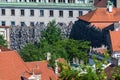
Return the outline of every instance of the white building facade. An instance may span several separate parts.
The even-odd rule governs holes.
[[[0,0],[0,31],[0,35],[2,34],[4,37],[8,42],[9,44],[10,40],[9,38],[10,36],[9,32],[10,27],[18,25],[21,26],[27,25],[28,26],[32,25],[33,26],[38,23],[39,24],[43,24],[47,25],[49,22],[50,21],[55,20],[57,24],[58,23],[65,23],[67,26],[72,20],[73,24],[75,20],[76,21],[78,16],[81,16],[87,13],[91,10],[94,9],[93,2],[93,0]]]
[[[78,19],[76,17],[83,15],[87,13],[94,8],[93,5],[93,0],[0,0],[0,25],[3,26],[19,25],[23,26],[24,24],[28,26],[31,25],[36,25],[34,24],[39,23],[47,25],[48,22],[52,20],[55,20],[57,22],[69,24],[70,21],[74,22],[75,21]]]

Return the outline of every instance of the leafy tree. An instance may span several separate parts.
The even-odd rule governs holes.
[[[60,47],[65,49],[67,56],[68,57],[63,57],[67,60],[72,61],[72,59],[76,57],[81,60],[85,60],[84,61],[86,64],[88,60],[86,59],[88,59],[87,56],[89,55],[87,55],[89,48],[89,42],[85,41],[81,41],[70,39],[66,39],[59,41],[55,43],[56,45]],[[63,54],[63,56],[64,56],[64,55]]]
[[[20,50],[20,54],[22,58],[26,61],[36,61],[44,59],[44,54],[41,54],[41,53],[38,48],[38,47],[33,44],[33,43],[29,43],[27,44]]]
[[[47,29],[46,28],[43,32],[42,30],[42,35],[40,39],[40,42],[36,45],[35,45],[32,43],[25,45],[20,51],[21,56],[23,57],[25,61],[28,61],[41,60],[46,58],[46,53],[49,52],[51,53],[51,57],[52,57],[50,61],[52,62],[50,63],[54,63],[54,62],[56,59],[61,57],[66,59],[67,60],[72,61],[73,58],[76,57],[80,59],[84,60],[85,63],[87,63],[87,52],[89,48],[89,42],[85,41],[79,41],[71,39],[62,39],[61,34],[61,32],[59,28],[56,28],[55,23],[55,21],[53,21],[49,23]]]
[[[4,46],[7,47],[7,42],[1,34],[0,36],[0,46]]]
[[[90,24],[91,23],[80,20],[77,20],[79,21],[76,21],[72,28],[70,35],[70,38],[77,40],[81,40],[90,41],[91,42],[91,46],[98,47],[99,47],[103,44],[106,44],[106,39],[105,35],[107,34],[103,33],[103,31],[99,29],[98,29],[94,26],[90,26]]]
[[[120,66],[115,66],[117,67],[114,67],[112,74],[113,76],[112,77],[116,80],[120,80]]]
[[[68,80],[69,77],[69,80],[107,80],[107,76],[103,68],[103,64],[107,64],[107,62],[106,62],[109,58],[109,56],[107,52],[106,52],[103,59],[102,60],[98,60],[95,56],[93,56],[95,65],[95,68],[94,68],[87,64],[80,64],[79,67],[75,68],[76,69],[71,69],[72,67],[68,65],[70,67],[67,69],[63,68],[63,69],[60,74],[60,78],[63,80]],[[120,71],[119,70],[119,69],[117,69],[118,71],[118,75]],[[119,80],[118,76],[117,79]],[[75,75],[77,76],[74,76]]]
[[[62,31],[58,28],[57,28],[55,23],[57,22],[54,21],[52,21],[48,23],[47,29],[43,30],[42,33],[41,39],[45,40],[45,41],[49,43],[47,44],[53,44],[53,43],[62,39],[61,32]]]

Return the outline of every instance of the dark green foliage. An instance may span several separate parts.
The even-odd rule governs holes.
[[[41,53],[38,47],[33,44],[34,43],[30,43],[26,45],[20,50],[20,54],[22,58],[26,61],[36,61],[40,60],[45,59],[44,56],[44,54],[41,54]]]
[[[0,46],[8,47],[7,46],[7,41],[3,39],[5,38],[1,35],[0,36]]]
[[[116,66],[115,68],[114,66],[114,71],[112,73],[112,77],[116,80],[120,80],[120,66]]]
[[[99,29],[96,29],[95,26],[91,27],[89,25],[90,23],[79,20],[78,21],[77,20],[73,26],[72,30],[71,31],[70,38],[77,40],[81,40],[90,41],[91,42],[91,46],[98,47],[99,47],[103,44],[107,44],[106,43],[103,32]]]
[[[89,45],[90,43],[86,41],[79,41],[71,39],[66,39],[56,42],[56,46],[57,45],[65,50],[66,53],[64,53],[68,55],[65,57],[63,57],[67,60],[72,61],[72,59],[76,57],[80,60],[84,60],[85,63],[87,63],[88,59],[87,61],[88,57],[87,59],[87,54],[89,49]]]
[[[52,44],[57,41],[62,39],[61,34],[61,30],[60,29],[56,27],[55,21],[52,21],[51,23],[50,21],[47,27],[48,28],[43,31],[42,30],[42,34],[41,39],[43,39],[49,43],[47,44]]]
[[[87,63],[88,59],[87,61],[87,53],[89,49],[89,42],[85,41],[79,41],[71,39],[62,39],[61,36],[61,32],[59,28],[56,28],[55,23],[55,21],[53,21],[49,23],[48,28],[43,31],[42,34],[41,39],[40,37],[40,42],[36,45],[35,45],[32,43],[27,44],[20,50],[20,54],[25,61],[33,61],[46,59],[46,55],[49,51],[51,54],[51,63],[55,63],[53,62],[58,58],[62,58],[66,59],[66,60],[71,62],[74,57],[76,57],[81,60],[81,59],[85,61],[83,62]]]

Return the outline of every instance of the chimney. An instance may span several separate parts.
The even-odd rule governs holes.
[[[110,1],[108,1],[107,8],[108,8],[108,12],[112,13],[113,3]]]
[[[112,7],[113,6],[109,5],[108,10],[111,14],[112,12]]]
[[[47,60],[49,61],[51,58],[51,53],[49,51],[47,54]]]
[[[32,75],[36,75],[34,73],[34,67],[32,70]]]

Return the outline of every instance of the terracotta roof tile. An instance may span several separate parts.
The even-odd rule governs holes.
[[[26,62],[24,62],[16,51],[4,51],[0,52],[0,80],[21,80],[21,76],[27,79],[28,78],[32,75],[32,70],[34,67],[34,73],[37,74],[41,74],[41,76],[42,80],[58,80],[58,76],[55,74],[53,69],[48,67],[48,63],[47,61],[43,61],[29,62],[24,63]]]
[[[94,26],[99,29],[103,29],[111,25],[113,23],[91,23],[92,26]]]
[[[20,57],[16,51],[2,51],[4,52],[0,52],[0,80],[22,80],[20,78],[21,74],[25,71],[29,71],[29,70],[22,59]]]
[[[112,49],[113,53],[115,51],[120,51],[120,30],[118,31],[110,31],[110,37]]]
[[[85,15],[79,17],[77,18],[91,23],[108,23],[119,22],[120,20],[120,8],[114,8],[113,7],[112,12],[109,12],[107,8],[97,8],[97,9],[92,11]]]
[[[40,72],[41,76],[41,79],[44,80],[57,80],[58,79],[57,74],[56,76],[52,68],[48,68],[48,62],[46,61],[37,61],[35,62],[26,62],[27,66],[32,70],[33,69],[35,69],[35,73],[38,72]],[[36,67],[37,65],[38,69]]]

